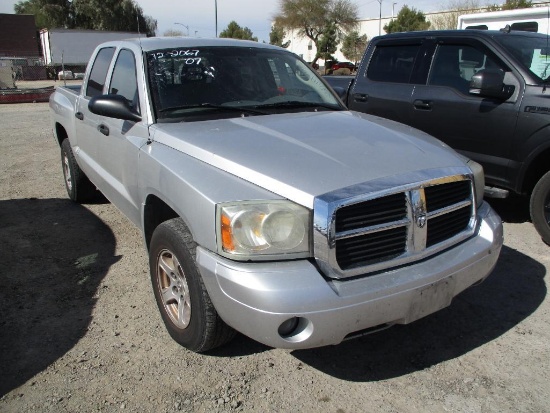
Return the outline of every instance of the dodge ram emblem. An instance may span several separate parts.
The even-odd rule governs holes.
[[[424,227],[426,223],[427,217],[425,213],[420,213],[422,214],[418,214],[415,219],[416,224],[419,228],[423,228]]]

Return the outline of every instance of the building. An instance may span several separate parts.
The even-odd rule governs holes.
[[[0,14],[0,57],[11,57],[36,58],[40,56],[38,36],[38,32],[35,23],[34,15]]]

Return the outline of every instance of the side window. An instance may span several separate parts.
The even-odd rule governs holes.
[[[91,72],[88,81],[86,91],[86,96],[92,97],[97,96],[102,94],[106,79],[109,66],[116,48],[110,47],[101,49],[98,53],[93,64]]]
[[[432,64],[429,76],[428,83],[435,86],[445,86],[450,87],[464,94],[469,94],[469,87],[472,76],[481,70],[488,69],[497,69],[504,70],[504,67],[492,57],[482,50],[470,45],[463,45],[443,44],[438,46]]]
[[[393,45],[389,46],[377,46],[369,63],[366,75],[368,79],[375,81],[398,83],[409,83],[416,58],[420,45]]]
[[[513,23],[511,26],[511,30],[525,31],[534,32],[538,32],[538,24],[535,20],[530,22],[523,22]]]
[[[124,49],[119,52],[113,71],[113,75],[109,89],[109,94],[116,94],[125,97],[132,106],[138,110],[139,110],[137,78],[135,60],[133,53],[128,50]]]

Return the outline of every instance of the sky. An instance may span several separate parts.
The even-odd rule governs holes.
[[[248,27],[259,40],[268,42],[272,19],[279,9],[279,0],[154,0],[136,0],[145,14],[156,19],[158,24],[157,35],[160,36],[168,30],[178,30],[184,35],[203,37],[215,37],[215,4],[217,4],[218,33],[225,29],[232,20],[236,21],[241,27]],[[360,19],[378,18],[381,6],[382,17],[392,16],[392,8],[396,15],[401,7],[405,4],[423,12],[435,11],[439,6],[436,2],[429,0],[409,0],[405,2],[394,2],[390,0],[374,0],[357,0],[353,2],[358,6]],[[13,7],[18,1],[0,0],[0,13],[13,13]]]

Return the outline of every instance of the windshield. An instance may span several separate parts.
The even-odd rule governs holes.
[[[550,39],[547,35],[533,36],[527,36],[515,35],[513,36],[498,36],[496,39],[518,59],[524,68],[530,71],[540,82],[548,80],[550,76]]]
[[[340,103],[314,72],[303,62],[294,55],[288,52],[269,49],[241,47],[202,47],[194,49],[187,48],[155,50],[147,54],[149,80],[158,122],[170,122],[200,120],[206,116],[217,117],[255,116],[264,114],[308,110],[342,110]]]

